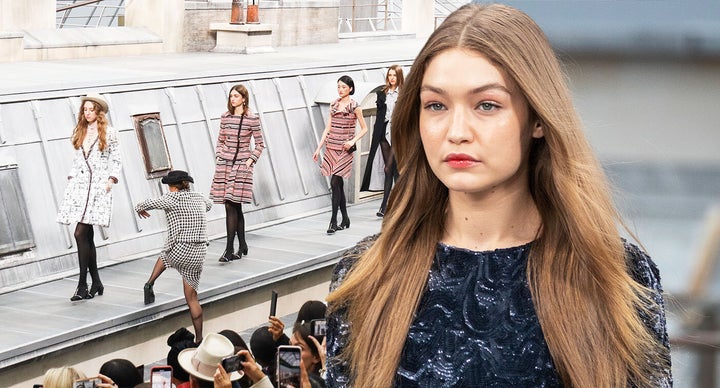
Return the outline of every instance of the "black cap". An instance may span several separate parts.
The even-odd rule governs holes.
[[[179,183],[184,181],[188,181],[194,183],[193,177],[189,176],[187,172],[180,170],[174,170],[169,172],[167,176],[163,177],[161,181],[164,184],[172,184]]]

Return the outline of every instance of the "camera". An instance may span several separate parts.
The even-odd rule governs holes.
[[[321,337],[325,336],[326,334],[326,320],[324,319],[315,319],[310,321],[310,331],[312,336],[315,337],[321,341]]]
[[[277,377],[278,387],[287,388],[285,387],[301,388],[300,372],[301,348],[298,346],[288,346],[282,345],[278,347],[277,356]]]
[[[73,388],[96,388],[98,384],[99,385],[103,382],[98,378],[87,378],[89,379],[76,380],[74,383]]]
[[[242,370],[243,368],[241,361],[244,361],[243,357],[239,355],[233,355],[225,358],[220,362],[223,368],[228,374],[233,372]]]

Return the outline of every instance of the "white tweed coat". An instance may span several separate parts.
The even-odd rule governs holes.
[[[69,224],[73,222],[80,222],[93,225],[109,226],[111,220],[113,199],[113,190],[106,192],[106,185],[110,177],[118,178],[121,168],[120,148],[117,131],[108,126],[107,131],[107,148],[100,152],[98,139],[91,147],[89,152],[86,156],[82,148],[75,150],[71,170],[68,176],[68,184],[65,190],[63,199],[57,217],[57,222],[64,224]]]

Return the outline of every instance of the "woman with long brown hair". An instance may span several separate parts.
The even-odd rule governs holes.
[[[400,89],[404,81],[403,71],[401,65],[391,65],[386,72],[385,86],[376,92],[376,119],[373,129],[371,145],[368,155],[367,164],[361,185],[361,191],[377,191],[377,182],[381,178],[380,188],[383,192],[382,202],[376,215],[383,218],[392,185],[398,174],[391,146],[391,137],[392,115]],[[382,172],[375,171],[379,165],[383,165]],[[376,153],[379,147],[382,154]],[[377,158],[382,155],[382,159]]]
[[[104,287],[99,277],[93,225],[108,227],[111,220],[113,199],[112,188],[117,183],[121,167],[120,150],[117,133],[109,124],[107,117],[108,105],[104,98],[96,94],[90,94],[81,98],[81,104],[78,116],[78,122],[73,132],[71,140],[74,150],[74,157],[62,203],[58,212],[57,221],[63,224],[77,223],[74,234],[77,246],[79,266],[79,278],[77,287],[70,301],[76,301],[93,298],[96,294],[103,295]],[[88,291],[86,276],[89,270],[92,280],[92,285]]]
[[[529,16],[511,7],[499,5],[463,5],[434,32],[416,58],[393,115],[393,143],[400,173],[379,235],[362,242],[337,265],[328,300],[328,385],[365,387],[412,386],[490,386],[671,387],[670,358],[661,285],[657,267],[643,251],[622,239],[617,228],[623,223],[612,202],[605,177],[584,136],[560,66],[543,32]]]
[[[210,195],[214,203],[224,204],[226,213],[226,249],[218,261],[227,262],[239,259],[249,251],[245,236],[245,221],[242,207],[243,203],[251,203],[252,199],[253,177],[254,167],[263,151],[264,147],[260,118],[249,109],[249,94],[247,88],[240,83],[232,87],[228,96],[227,107],[228,111],[221,116],[220,129],[216,146],[216,167],[212,183]],[[234,253],[234,240],[236,235],[239,241],[239,250]],[[254,145],[251,149],[251,139],[255,140]]]

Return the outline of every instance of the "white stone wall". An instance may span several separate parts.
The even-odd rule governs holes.
[[[322,2],[308,2],[293,4],[283,3],[282,7],[272,2],[260,2],[259,15],[260,23],[277,25],[272,35],[272,47],[330,43],[336,43],[338,39],[337,28],[338,8],[330,0]],[[198,3],[186,3],[184,22],[184,41],[182,51],[187,52],[203,52],[210,51],[215,47],[216,41],[215,32],[209,30],[210,23],[229,23],[231,14],[230,3]],[[247,12],[245,8],[242,13],[246,16]]]
[[[55,8],[56,4],[55,0],[0,0],[0,32],[26,29],[55,28],[55,19],[56,13]]]

